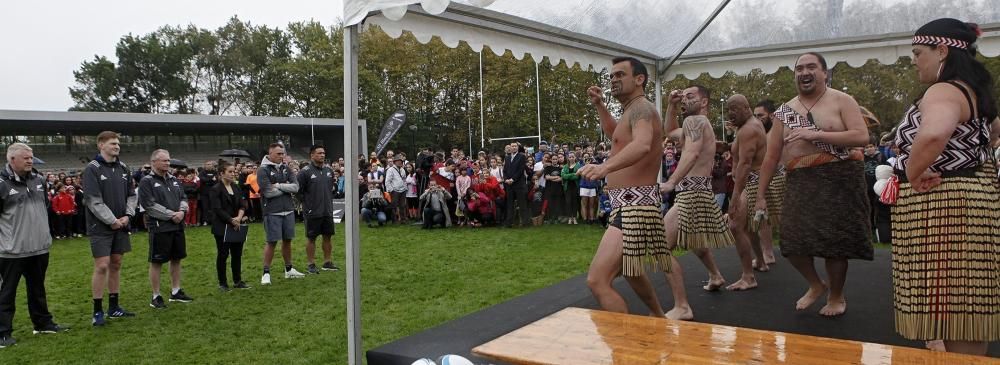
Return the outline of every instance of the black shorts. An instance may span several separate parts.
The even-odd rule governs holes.
[[[149,262],[162,264],[174,260],[179,260],[186,257],[186,245],[184,231],[181,230],[167,232],[149,233]]]
[[[331,235],[335,234],[335,230],[333,221],[333,217],[317,217],[313,218],[306,218],[305,225],[306,236],[310,241],[321,235]]]

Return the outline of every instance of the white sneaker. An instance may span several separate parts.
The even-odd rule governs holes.
[[[305,275],[302,273],[297,271],[297,270],[293,268],[290,270],[285,272],[285,277],[286,279],[290,279],[303,278]]]
[[[270,285],[271,283],[271,278],[269,273],[264,273],[261,279],[261,285]]]

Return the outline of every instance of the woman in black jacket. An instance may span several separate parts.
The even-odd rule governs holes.
[[[231,266],[234,284],[234,288],[246,289],[250,288],[241,279],[241,259],[244,242],[225,242],[224,237],[227,227],[238,228],[248,218],[244,216],[247,207],[247,203],[236,181],[237,175],[233,166],[226,161],[220,166],[221,176],[221,182],[209,189],[209,203],[211,211],[212,233],[215,237],[217,249],[217,257],[216,266],[220,289],[226,292],[230,289],[227,282],[225,266],[228,256],[232,256]]]

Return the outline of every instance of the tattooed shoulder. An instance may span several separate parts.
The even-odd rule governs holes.
[[[684,135],[690,138],[694,141],[700,140],[703,134],[705,124],[707,123],[707,118],[703,117],[697,118],[688,117],[683,124]]]
[[[628,120],[630,127],[634,127],[640,121],[651,122],[655,121],[657,115],[655,109],[651,103],[642,101],[636,103],[628,112]]]

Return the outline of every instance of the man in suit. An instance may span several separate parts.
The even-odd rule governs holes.
[[[507,227],[513,227],[515,211],[519,206],[520,210],[520,216],[523,228],[529,226],[530,213],[527,197],[526,174],[525,175],[526,163],[526,157],[519,151],[517,143],[513,143],[505,147],[505,154],[503,170],[504,181],[504,185],[506,192],[506,207],[507,215],[505,225]]]

